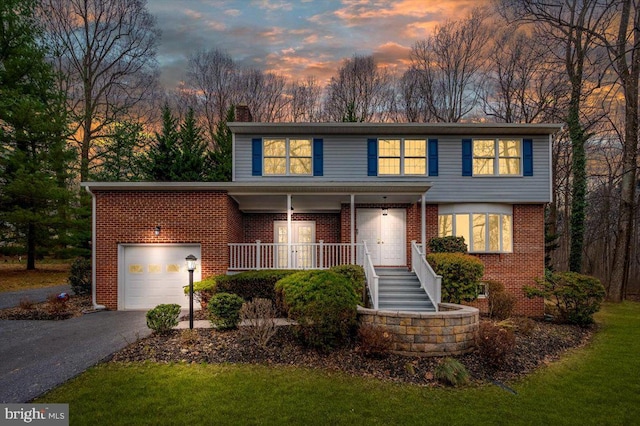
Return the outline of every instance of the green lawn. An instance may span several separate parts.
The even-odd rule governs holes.
[[[510,384],[517,392],[516,396],[494,385],[460,389],[430,388],[393,384],[371,379],[354,378],[339,374],[293,368],[235,365],[104,364],[91,369],[76,379],[49,393],[36,402],[69,403],[71,424],[308,424],[373,424],[396,425],[412,424],[527,425],[631,425],[640,423],[640,303],[627,302],[621,305],[605,305],[597,317],[601,330],[590,345],[541,370],[527,379]]]

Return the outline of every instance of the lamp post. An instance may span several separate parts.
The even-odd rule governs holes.
[[[193,273],[196,268],[196,263],[197,259],[192,253],[186,257],[187,268],[189,272],[189,328],[193,330]]]

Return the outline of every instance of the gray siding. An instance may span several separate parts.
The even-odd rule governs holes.
[[[428,135],[424,138],[437,138],[439,142],[439,176],[411,177],[367,176],[367,136],[336,136],[309,135],[312,137],[322,137],[324,141],[324,162],[323,167],[324,177],[260,177],[251,175],[251,139],[261,135],[235,135],[235,182],[257,181],[261,182],[312,181],[336,182],[397,181],[417,181],[432,182],[432,187],[427,193],[427,201],[431,203],[488,202],[521,203],[537,203],[550,201],[550,154],[549,137],[542,135],[529,136],[521,135],[520,137],[533,139],[533,176],[525,177],[462,177],[462,163],[461,140],[473,136],[443,135]]]

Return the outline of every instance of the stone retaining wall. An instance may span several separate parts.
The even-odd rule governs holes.
[[[419,356],[441,356],[462,354],[472,351],[475,346],[475,338],[479,324],[479,309],[471,307],[453,304],[441,303],[439,307],[439,312],[416,313],[368,309],[359,307],[358,314],[361,324],[370,324],[382,327],[393,335],[392,351],[401,354]]]

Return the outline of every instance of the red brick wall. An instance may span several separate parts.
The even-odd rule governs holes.
[[[230,217],[234,223],[231,228],[237,228],[238,215],[229,212],[229,205],[226,193],[219,191],[170,192],[166,191],[96,191],[96,275],[97,303],[105,306],[110,309],[117,309],[117,294],[118,244],[131,243],[201,243],[201,265],[203,277],[227,272],[228,264],[228,226]],[[155,225],[161,225],[161,234],[155,237],[154,230]]]
[[[517,302],[515,310],[515,314],[537,317],[544,316],[544,304],[542,299],[527,299],[523,292],[523,287],[535,284],[535,279],[544,275],[544,205],[513,205],[513,253],[495,254],[477,254],[485,265],[484,280],[494,280],[503,283],[507,291],[516,296]],[[429,209],[427,215],[427,240],[437,235],[437,210]],[[486,313],[488,305],[486,299],[481,299],[471,304]]]
[[[287,217],[286,213],[248,213],[243,216],[244,237],[244,242],[255,242],[257,239],[264,243],[274,243],[274,221],[286,221]],[[292,216],[292,221],[314,221],[316,224],[316,242],[322,240],[326,243],[336,243],[340,242],[340,216],[336,213],[294,213]]]

